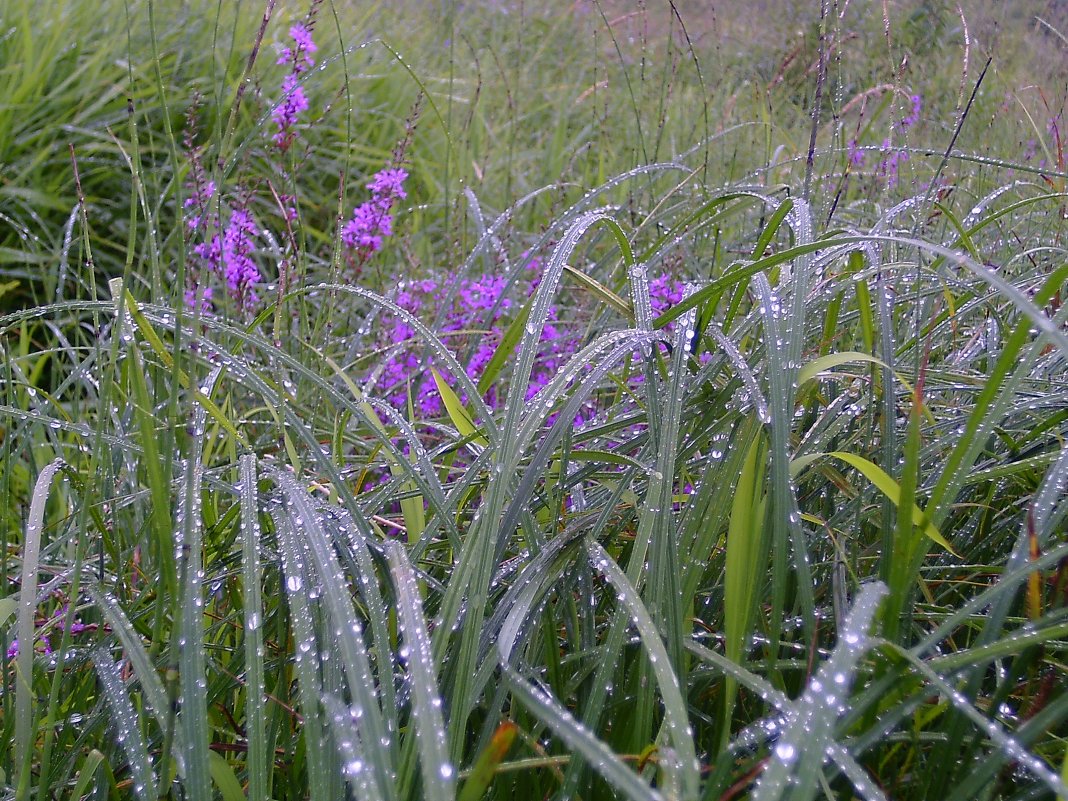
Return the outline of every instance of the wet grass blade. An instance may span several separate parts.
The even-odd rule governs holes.
[[[123,652],[140,684],[142,694],[150,712],[155,718],[161,731],[166,731],[169,709],[166,689],[157,669],[153,664],[140,636],[115,598],[109,595],[104,595],[98,588],[90,587],[86,589],[102,616],[122,646]],[[184,761],[180,760],[179,772],[184,775]]]
[[[111,712],[117,740],[126,755],[132,777],[132,789],[135,796],[143,801],[156,800],[156,784],[150,756],[141,732],[138,715],[119,677],[121,673],[120,666],[113,661],[105,650],[101,648],[93,652],[93,661]]]
[[[262,602],[261,530],[259,516],[256,456],[247,453],[240,458],[240,485],[239,500],[241,511],[242,578],[244,593],[244,638],[247,751],[246,755],[248,794],[250,798],[268,798],[270,784],[268,755],[269,750],[266,710],[265,651],[263,633],[265,611]]]
[[[516,738],[517,726],[510,721],[504,721],[498,726],[489,743],[477,758],[458,796],[458,801],[480,801],[494,780],[497,768],[503,762]]]
[[[1057,773],[1052,770],[1046,762],[1023,747],[995,721],[991,720],[981,712],[949,682],[910,652],[892,643],[885,643],[884,647],[903,657],[917,674],[924,678],[937,692],[976,726],[1002,754],[1005,760],[1017,762],[1040,781],[1051,792],[1062,795],[1068,794],[1068,787]]]
[[[656,680],[663,705],[665,725],[677,756],[682,786],[682,799],[697,798],[700,784],[699,767],[686,707],[678,677],[653,619],[627,577],[601,545],[590,540],[586,545],[593,567],[606,578],[616,591],[618,600],[635,624]]]
[[[790,331],[783,331],[781,300],[773,291],[767,277],[762,273],[753,277],[757,291],[767,360],[770,472],[768,494],[768,534],[771,557],[771,607],[769,619],[769,658],[774,658],[781,638],[782,620],[785,613],[788,557],[792,555],[792,566],[796,574],[798,599],[807,638],[814,639],[815,609],[811,570],[790,472],[790,431],[793,418],[793,401],[796,394],[795,377],[800,367],[800,360],[793,357],[795,349],[799,351],[804,325],[804,316],[785,318]],[[795,264],[793,293],[804,291],[804,283],[797,284],[805,270],[802,253]]]
[[[863,586],[839,634],[838,642],[828,659],[822,664],[787,717],[782,734],[774,745],[771,758],[758,780],[753,795],[754,801],[771,801],[781,799],[792,801],[807,801],[816,795],[818,787],[817,778],[833,743],[833,727],[839,716],[846,711],[848,695],[858,663],[870,646],[868,632],[880,603],[887,592],[885,585],[874,583]]]
[[[509,665],[510,646],[502,642],[499,646],[501,653],[502,669],[512,695],[558,735],[571,750],[581,755],[591,767],[595,770],[625,798],[631,801],[661,801],[661,796],[648,785],[615,754],[609,747],[573,718],[561,704],[543,691],[534,687]]]
[[[317,635],[309,594],[309,586],[315,587],[316,578],[306,572],[303,532],[299,531],[291,517],[283,513],[275,515],[279,538],[285,589],[291,618],[295,643],[295,667],[298,686],[298,697],[303,718],[302,736],[304,740],[308,790],[311,801],[329,801],[330,777],[328,773],[328,763],[322,748],[323,738],[327,736],[325,721],[320,708],[320,700],[323,695],[319,664],[321,650],[324,646]]]
[[[394,732],[384,719],[375,676],[371,667],[363,638],[363,624],[354,610],[347,580],[335,554],[333,543],[322,523],[323,513],[308,494],[289,473],[274,471],[272,477],[285,493],[286,503],[276,516],[282,522],[281,537],[286,584],[297,643],[297,671],[301,686],[300,696],[307,728],[310,718],[312,730],[321,737],[327,735],[326,726],[336,724],[342,728],[335,733],[335,740],[344,757],[349,753],[344,741],[353,737],[347,715],[331,714],[329,724],[319,707],[331,694],[323,685],[320,675],[320,655],[323,648],[336,655],[352,698],[350,712],[359,723],[355,731],[360,741],[350,747],[366,755],[373,778],[366,779],[386,798],[394,798]],[[308,734],[309,770],[322,793],[326,791],[332,759],[310,753],[319,741]],[[319,624],[312,606],[324,606],[330,626]],[[385,659],[379,669],[392,664]],[[380,657],[385,644],[379,643]],[[313,597],[321,600],[313,605]]]
[[[456,795],[456,770],[450,759],[442,710],[442,699],[437,688],[437,669],[433,661],[431,644],[423,614],[416,578],[403,547],[400,543],[394,541],[387,544],[387,553],[397,595],[399,632],[404,643],[400,654],[407,663],[412,706],[411,713],[416,736],[419,744],[421,771],[423,781],[422,796],[430,801],[451,801]]]
[[[33,666],[36,636],[34,621],[36,611],[39,562],[47,501],[55,475],[64,467],[64,461],[57,459],[43,468],[38,476],[33,489],[23,543],[16,635],[20,645],[15,660],[15,734],[12,754],[20,788],[29,788],[30,748],[35,717],[34,712]]]
[[[204,632],[205,616],[203,550],[201,506],[203,471],[200,449],[201,436],[182,480],[183,490],[177,523],[181,538],[178,546],[181,550],[179,578],[180,578],[179,637],[172,645],[172,659],[179,672],[180,709],[178,721],[182,734],[181,741],[184,748],[185,786],[190,796],[206,798],[211,795],[211,774],[209,757],[210,733],[207,709],[208,682]],[[202,433],[205,417],[203,410],[195,413],[194,429]]]
[[[758,435],[749,447],[734,491],[727,535],[724,580],[724,633],[725,653],[728,659],[738,664],[742,663],[765,573],[767,552],[763,542],[765,509],[764,476],[766,465],[766,454],[762,439]],[[729,735],[737,687],[733,678],[728,676],[724,687],[723,726],[721,741],[725,743]]]

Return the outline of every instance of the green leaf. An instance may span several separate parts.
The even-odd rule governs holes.
[[[570,265],[564,265],[565,273],[575,278],[578,282],[606,304],[616,309],[628,319],[633,320],[634,313],[631,304],[614,292],[587,274]]]
[[[439,693],[436,678],[439,669],[434,662],[416,576],[403,546],[395,540],[386,543],[387,556],[397,595],[398,615],[398,629],[403,638],[411,690],[411,716],[419,749],[423,797],[429,801],[449,801],[455,798],[456,782],[455,769],[449,759],[449,751],[442,710],[442,699]]]
[[[493,355],[480,376],[477,387],[479,392],[483,395],[489,390],[505,365],[512,357],[513,353],[523,334],[531,309],[531,302],[527,302],[519,311],[504,333]]]
[[[761,563],[765,504],[763,487],[766,462],[764,445],[761,437],[756,437],[750,446],[734,492],[731,514],[728,527],[724,584],[724,630],[725,650],[727,658],[738,664],[742,662],[752,620],[756,596],[767,566]],[[737,684],[729,675],[725,683],[724,699],[723,744],[729,735]]]
[[[124,686],[119,665],[113,662],[106,648],[100,647],[94,651],[92,658],[111,713],[111,720],[117,732],[116,737],[126,756],[133,779],[134,796],[143,801],[156,798],[156,785],[150,756],[142,734],[139,716]]]
[[[459,432],[466,437],[470,437],[472,441],[484,447],[488,447],[489,442],[479,431],[460,399],[435,368],[431,368],[436,387],[447,413]]]
[[[245,801],[245,796],[242,787],[229,763],[219,754],[214,751],[209,751],[209,762],[211,775],[222,796],[224,801]]]
[[[7,618],[14,612],[17,607],[17,602],[15,598],[11,596],[0,599],[0,626],[3,626],[6,622]]]
[[[20,785],[28,779],[28,772],[31,766],[29,758],[35,723],[34,709],[36,697],[33,687],[33,666],[36,629],[34,623],[37,600],[39,562],[48,496],[57,473],[65,467],[62,459],[56,459],[40,471],[32,493],[23,542],[20,590],[16,634],[20,644],[15,662],[15,724],[12,764]]]
[[[878,466],[865,458],[849,453],[836,451],[825,454],[847,463],[859,471],[874,486],[896,506],[900,503],[900,487],[897,482]],[[959,558],[961,556],[941,534],[938,529],[926,516],[925,512],[913,503],[912,508],[912,523],[922,529],[925,535],[934,542]]]
[[[96,749],[92,749],[86,757],[82,767],[78,774],[78,779],[69,797],[72,799],[81,799],[87,792],[90,784],[94,778],[100,765],[104,760],[104,754]],[[3,781],[2,772],[0,770],[0,781]]]
[[[175,377],[183,388],[190,389],[200,406],[221,425],[233,439],[245,449],[249,449],[248,442],[221,410],[208,396],[203,393],[184,371],[174,365],[174,360],[163,341],[139,307],[132,294],[127,291],[123,300],[121,296],[123,286],[122,279],[113,279],[110,283],[117,307],[122,304],[153,351],[166,367],[174,371]]]
[[[887,366],[882,360],[869,354],[857,351],[844,351],[846,352],[833,353],[817,358],[802,367],[798,374],[798,383],[799,387],[823,373],[843,364],[858,362],[865,362],[885,367]]]

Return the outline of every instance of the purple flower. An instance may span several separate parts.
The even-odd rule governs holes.
[[[198,285],[194,285],[186,289],[184,295],[184,301],[187,308],[193,309],[197,303]],[[205,287],[201,296],[200,305],[201,311],[206,312],[211,311],[212,307],[211,299],[213,291],[212,287]]]
[[[366,202],[354,208],[353,217],[342,229],[342,240],[347,247],[365,252],[369,254],[379,251],[382,246],[383,229],[391,229],[391,219],[388,214],[384,214],[373,202]]]
[[[310,107],[303,87],[300,84],[296,73],[292,73],[284,78],[282,83],[283,99],[272,111],[272,119],[279,128],[272,138],[275,144],[284,149],[289,146],[297,134],[292,130],[298,121],[300,115]]]
[[[396,200],[406,198],[407,194],[402,185],[409,175],[403,168],[385,168],[374,175],[366,187],[372,192],[372,198],[356,207],[352,219],[342,228],[342,239],[345,245],[351,249],[356,250],[361,261],[365,260],[371,255],[381,249],[384,238],[392,235],[392,209]]]
[[[302,113],[310,107],[303,87],[299,81],[299,75],[316,63],[310,54],[317,52],[317,47],[313,39],[310,27],[297,22],[290,29],[289,33],[295,46],[283,48],[277,63],[291,65],[289,74],[282,80],[282,99],[272,111],[272,118],[278,129],[273,136],[274,143],[283,150],[289,147],[296,135],[293,129]]]
[[[192,231],[196,231],[207,216],[211,201],[215,193],[216,187],[214,181],[204,180],[202,175],[194,174],[192,184],[192,194],[184,202],[184,208],[194,210],[187,219],[187,227]]]
[[[284,47],[281,52],[277,64],[293,63],[295,72],[301,72],[314,65],[315,61],[309,54],[317,52],[317,46],[313,40],[311,31],[303,24],[297,23],[290,27],[289,34],[295,44],[294,48]]]
[[[914,94],[910,98],[912,108],[909,114],[900,120],[899,126],[902,130],[906,130],[919,122],[922,105],[922,96],[918,94]]]
[[[213,234],[210,240],[206,242],[199,243],[193,247],[194,254],[204,260],[209,268],[214,271],[219,271],[222,261],[222,241],[219,234]]]
[[[883,148],[884,156],[876,170],[876,174],[885,179],[887,189],[892,188],[898,183],[898,172],[900,164],[909,160],[909,155],[905,150],[890,149],[890,141],[889,138],[883,141]]]
[[[207,178],[201,160],[199,150],[194,147],[191,133],[186,134],[186,144],[190,162],[190,174],[185,186],[191,192],[182,205],[190,212],[186,222],[188,233],[192,236],[199,236],[204,231],[211,232],[209,239],[193,245],[191,251],[202,263],[191,263],[187,272],[187,285],[184,292],[184,299],[187,307],[191,308],[195,305],[204,266],[211,272],[218,272],[221,262],[221,243],[218,231],[219,222],[214,202],[217,187],[215,183]],[[209,312],[211,308],[211,287],[205,289],[201,297],[201,309]]]
[[[252,256],[254,249],[253,239],[257,230],[251,215],[246,210],[238,208],[233,211],[228,225],[222,237],[221,254],[224,275],[230,292],[243,307],[255,303],[257,299],[250,286],[260,281],[261,276]]]
[[[366,187],[376,198],[405,199],[407,194],[403,187],[403,183],[408,177],[407,171],[402,168],[387,168],[376,173],[372,180]]]
[[[865,155],[858,145],[857,140],[851,139],[848,145],[848,160],[850,164],[855,167],[863,167],[865,163]]]
[[[62,625],[61,619],[67,614],[68,605],[64,604],[55,611],[51,618],[35,625],[37,630],[34,651],[44,655],[49,655],[53,652],[48,634],[42,634],[40,630],[52,625],[58,625],[61,629]],[[14,639],[9,645],[6,654],[7,660],[17,657],[19,650],[19,639]],[[90,627],[76,620],[71,623],[70,633],[74,635],[81,633]]]
[[[35,643],[34,650],[44,655],[50,655],[52,651],[49,639],[46,637],[42,637]],[[6,655],[8,659],[12,659],[18,656],[19,650],[19,643],[17,639],[14,639],[9,646]]]

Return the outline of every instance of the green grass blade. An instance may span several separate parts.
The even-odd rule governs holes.
[[[734,490],[727,536],[724,578],[724,643],[726,657],[737,664],[742,663],[766,567],[766,550],[763,544],[765,503],[764,482],[766,456],[762,438],[757,436],[749,447]],[[724,717],[722,742],[729,737],[737,686],[732,677],[727,677],[724,692]]]
[[[93,600],[96,607],[122,646],[124,654],[141,686],[141,692],[161,731],[166,730],[169,707],[166,688],[143,643],[142,639],[115,598],[102,592],[97,588],[91,586],[86,588],[86,592]],[[179,772],[184,775],[184,760],[179,765]]]
[[[790,474],[790,433],[793,417],[793,401],[796,394],[795,378],[801,362],[792,358],[804,328],[804,316],[786,318],[791,332],[783,331],[781,303],[764,274],[757,274],[754,279],[760,302],[759,310],[764,332],[768,378],[770,474],[768,492],[768,535],[772,561],[771,578],[772,593],[769,626],[769,656],[773,657],[778,648],[781,635],[781,620],[785,613],[788,555],[792,555],[792,565],[796,574],[798,599],[807,638],[814,638],[815,608],[811,570],[795,493]],[[795,264],[795,283],[804,272],[800,258]],[[803,284],[792,286],[794,293],[803,292]]]
[[[247,751],[246,757],[248,792],[250,798],[265,798],[269,797],[270,771],[266,716],[265,652],[263,630],[265,613],[261,591],[263,576],[260,553],[262,535],[259,517],[256,456],[247,453],[240,458],[240,485],[239,498],[241,513],[242,580],[244,592],[244,638]]]
[[[437,689],[436,668],[433,661],[431,644],[423,616],[417,581],[404,549],[400,543],[393,541],[387,544],[387,553],[397,595],[399,632],[404,642],[401,653],[407,664],[412,702],[411,713],[421,756],[422,796],[430,801],[450,801],[456,795],[456,769],[450,760],[442,709],[442,699]]]
[[[126,755],[133,781],[132,786],[134,795],[143,801],[153,801],[156,797],[156,784],[152,769],[152,762],[139,725],[138,715],[119,677],[121,672],[118,664],[114,663],[104,649],[100,648],[93,652],[93,660],[111,711],[117,739]]]
[[[12,755],[19,788],[29,788],[30,749],[34,722],[34,702],[36,695],[33,688],[33,668],[36,634],[34,623],[37,604],[37,590],[39,562],[47,501],[55,475],[64,467],[64,461],[57,459],[43,468],[39,474],[33,488],[22,547],[21,572],[16,633],[20,645],[15,661],[15,733]]]
[[[243,801],[246,795],[231,766],[223,756],[211,750],[209,754],[210,769],[212,778],[222,797],[223,801]]]
[[[858,455],[837,451],[824,454],[844,462],[858,470],[866,479],[899,509],[901,504],[901,489],[899,484],[877,465]],[[913,525],[922,530],[929,539],[959,558],[961,556],[942,535],[934,524],[927,517],[924,511],[913,502],[911,512],[911,520]],[[805,457],[819,456],[814,454]]]
[[[593,567],[604,576],[615,589],[620,603],[634,622],[657,680],[664,709],[664,720],[679,761],[681,773],[683,799],[696,798],[699,790],[700,772],[686,707],[677,675],[674,671],[670,657],[659,634],[654,620],[624,573],[602,546],[594,541],[588,541],[587,547]]]
[[[320,700],[323,695],[319,664],[321,649],[325,645],[316,634],[315,623],[309,597],[309,586],[315,586],[316,578],[306,572],[304,532],[298,530],[293,519],[286,513],[275,513],[275,519],[279,535],[285,591],[288,601],[295,644],[295,667],[298,684],[298,697],[303,718],[302,736],[304,740],[308,790],[310,801],[329,801],[330,777],[328,773],[328,762],[322,748],[323,739],[326,735],[325,724],[320,708]]]
[[[833,727],[838,718],[847,708],[846,699],[859,661],[870,647],[868,632],[880,603],[887,592],[885,585],[877,582],[863,587],[839,634],[838,643],[828,659],[820,667],[789,715],[783,732],[772,750],[772,756],[758,780],[753,796],[754,801],[771,801],[779,799],[794,801],[807,801],[815,796],[817,791],[817,776],[827,756],[828,747],[833,743]]]
[[[884,643],[884,647],[903,657],[917,674],[924,678],[936,691],[975,725],[1007,759],[1016,762],[1033,775],[1052,792],[1063,795],[1068,794],[1068,785],[1049,766],[1046,762],[1023,747],[996,722],[990,719],[980,711],[950,683],[912,653],[892,643]]]
[[[361,714],[359,708],[350,708],[335,696],[327,694],[322,698],[324,707],[328,715],[336,744],[342,758],[342,769],[346,779],[361,801],[382,801],[386,798],[381,789],[374,771],[368,768],[368,757],[359,726]],[[371,743],[371,749],[376,748],[375,744]]]
[[[204,629],[205,608],[201,500],[203,473],[200,451],[205,415],[201,409],[195,412],[194,429],[202,434],[193,440],[196,444],[185,476],[176,527],[180,535],[179,546],[181,550],[179,625],[180,634],[177,642],[173,644],[178,669],[181,704],[178,721],[182,733],[181,742],[184,747],[185,776],[184,783],[187,791],[192,797],[209,798],[211,793],[211,773],[209,752],[210,736],[207,708],[208,681]]]
[[[502,670],[514,698],[536,715],[558,735],[571,750],[581,755],[624,798],[634,801],[661,801],[661,796],[644,782],[605,744],[574,719],[560,703],[539,689],[535,688],[508,665],[508,647],[502,643]]]

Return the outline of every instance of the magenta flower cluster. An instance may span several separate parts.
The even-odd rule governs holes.
[[[199,291],[203,311],[211,310],[212,286],[199,288],[205,273],[222,275],[229,293],[242,308],[248,308],[258,301],[253,286],[261,281],[261,275],[252,255],[257,228],[251,215],[245,208],[232,208],[226,228],[220,231],[220,222],[214,209],[216,188],[214,182],[195,179],[200,171],[195,169],[191,195],[184,203],[191,212],[186,224],[193,236],[202,235],[204,239],[191,248],[199,263],[192,268],[190,285],[185,289],[185,303],[190,307],[194,306]]]
[[[906,130],[919,122],[922,108],[922,96],[918,94],[910,95],[911,110],[906,116],[900,119],[898,125],[901,130]]]
[[[190,234],[195,236],[202,228],[210,233],[207,241],[197,243],[192,247],[193,252],[208,270],[216,272],[221,261],[221,244],[217,234],[218,222],[212,203],[216,190],[215,183],[206,178],[199,159],[194,152],[191,156],[192,168],[187,188],[191,190],[190,196],[185,200],[184,205],[188,213],[186,224]],[[208,286],[201,287],[201,270],[199,265],[193,265],[190,271],[184,294],[185,305],[191,309],[197,302],[198,293],[200,297],[201,311],[209,311],[212,306],[212,287]]]
[[[352,218],[346,223],[342,230],[342,241],[349,248],[356,252],[358,260],[362,262],[381,249],[384,238],[392,235],[392,211],[396,202],[408,197],[403,185],[408,176],[407,170],[397,167],[388,167],[378,172],[366,186],[372,195],[371,199],[357,206],[354,210]]]
[[[512,300],[502,296],[507,284],[504,276],[486,275],[462,279],[454,289],[452,302],[437,333],[443,341],[460,359],[470,377],[477,382],[493,355],[513,310]],[[444,409],[426,364],[421,361],[423,346],[412,327],[403,319],[388,315],[380,323],[380,341],[383,347],[393,346],[378,379],[378,392],[399,410],[405,411],[410,390],[416,414],[423,420],[441,417]],[[545,330],[537,368],[526,396],[531,396],[546,383],[561,363],[561,358],[574,349],[574,343],[560,330],[554,307]],[[396,304],[416,317],[436,315],[448,292],[447,287],[433,278],[404,284],[395,296]],[[491,388],[485,399],[492,409],[498,407],[498,396],[495,388]],[[532,269],[538,269],[534,260]],[[531,281],[525,287],[529,292]]]
[[[52,617],[44,622],[36,625],[38,632],[48,626],[57,626],[62,627],[62,621],[68,610],[68,605],[63,605],[56,610]],[[49,656],[52,652],[51,642],[48,635],[37,633],[34,648],[35,652]],[[6,658],[10,660],[16,657],[19,652],[19,639],[13,639],[6,652]],[[71,623],[71,634],[76,635],[86,630],[88,626],[76,620]]]
[[[887,188],[894,188],[898,182],[898,171],[901,164],[909,160],[909,155],[907,151],[892,148],[890,138],[883,141],[883,157],[876,169],[876,175],[884,180]]]
[[[254,249],[253,237],[256,233],[256,227],[248,210],[237,208],[232,211],[230,221],[223,235],[222,246],[222,260],[224,275],[229,292],[240,300],[244,306],[254,305],[258,300],[251,287],[260,280],[261,276],[252,256]]]
[[[438,332],[443,341],[457,356],[471,378],[477,383],[493,356],[516,308],[512,300],[505,295],[508,280],[502,275],[484,275],[460,280]],[[426,365],[422,360],[424,345],[406,321],[390,314],[380,319],[378,345],[388,352],[388,360],[378,373],[376,392],[403,413],[407,408],[410,391],[416,415],[425,420],[440,417],[444,410]],[[526,400],[531,399],[551,381],[581,344],[574,326],[565,320],[560,306],[553,304],[543,329],[534,368],[524,394]],[[446,286],[434,278],[404,284],[394,297],[396,304],[416,317],[437,315],[447,295]],[[663,273],[650,281],[651,304],[656,315],[682,301],[683,289],[681,282]],[[524,279],[515,283],[513,290],[517,296],[529,297],[541,281],[541,262],[534,257],[528,261]],[[500,398],[495,387],[490,387],[484,399],[491,409],[499,408]]]
[[[883,180],[887,188],[892,188],[897,185],[900,165],[909,160],[909,155],[907,151],[894,147],[891,139],[888,135],[881,144],[882,157],[875,169],[875,175]],[[920,122],[923,102],[921,94],[914,94],[909,97],[910,108],[907,114],[896,121],[893,127],[898,131],[905,132]],[[855,138],[848,142],[847,159],[851,167],[860,168],[865,165],[866,156]]]
[[[317,51],[310,28],[298,22],[288,30],[294,46],[283,48],[277,62],[281,65],[290,65],[290,71],[282,81],[282,99],[274,108],[271,116],[277,128],[272,140],[280,149],[285,150],[291,145],[296,135],[295,127],[301,114],[309,108],[309,102],[300,80],[301,75],[314,65],[315,61],[311,55]]]

